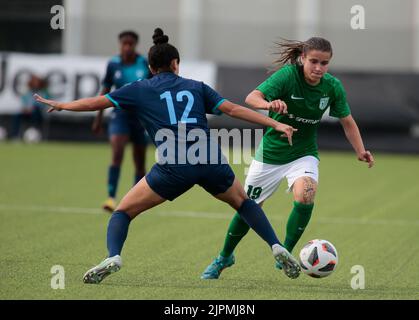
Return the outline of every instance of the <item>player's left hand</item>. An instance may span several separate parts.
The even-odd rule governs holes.
[[[373,156],[370,151],[367,150],[358,155],[358,160],[363,161],[368,163],[368,168],[371,168],[374,164],[374,160]]]
[[[60,106],[60,102],[59,102],[52,100],[46,99],[42,97],[37,94],[34,94],[34,97],[36,101],[40,102],[49,106],[50,107],[47,112],[49,113],[55,111],[53,110],[60,111],[63,109]]]

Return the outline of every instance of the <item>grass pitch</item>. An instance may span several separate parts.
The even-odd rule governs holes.
[[[291,280],[274,268],[274,262],[269,249],[253,232],[249,232],[236,251],[236,265],[225,270],[218,281],[205,281],[200,279],[200,274],[220,250],[233,210],[196,187],[173,202],[168,202],[140,216],[132,223],[123,253],[124,266],[120,272],[111,276],[98,285],[84,285],[81,278],[86,270],[101,261],[106,255],[106,229],[109,215],[101,211],[100,206],[106,197],[106,174],[110,153],[109,145],[102,144],[49,144],[29,145],[2,143],[0,147],[0,299],[271,299],[419,299],[419,246],[419,156],[375,154],[376,166],[368,171],[365,164],[357,161],[354,154],[321,152],[319,189],[311,222],[295,250],[295,255],[307,240],[318,238],[327,239],[335,245],[339,254],[339,264],[334,274],[325,279],[315,279],[302,275],[296,280]],[[286,221],[292,205],[292,196],[285,193],[285,182],[264,207],[280,238],[284,237]],[[126,151],[118,194],[120,198],[131,186],[133,173],[130,150]],[[51,268],[56,265],[63,266],[65,271],[65,290],[51,289]],[[350,268],[359,264],[365,269],[365,289],[354,290],[351,286],[353,275]],[[244,165],[234,165],[233,169],[244,183]],[[154,163],[154,151],[151,147],[148,154],[148,168]]]

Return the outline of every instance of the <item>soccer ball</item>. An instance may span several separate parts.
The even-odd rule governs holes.
[[[315,239],[308,242],[301,250],[299,255],[300,263],[301,268],[304,273],[312,277],[316,278],[320,278],[328,276],[335,270],[338,262],[338,254],[336,248],[330,242],[326,240]]]
[[[29,144],[38,143],[41,141],[42,137],[41,133],[38,129],[31,127],[24,132],[23,136],[23,140],[24,142]]]

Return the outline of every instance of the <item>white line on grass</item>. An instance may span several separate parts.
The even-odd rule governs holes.
[[[364,225],[380,225],[403,226],[410,226],[419,227],[419,220],[387,219],[346,218],[340,217],[316,217],[315,221],[322,224],[341,224]],[[20,211],[43,212],[71,213],[74,214],[104,214],[102,210],[94,208],[69,207],[61,206],[24,205],[5,204],[0,204],[0,211]],[[191,218],[217,219],[228,220],[232,219],[232,213],[203,212],[195,211],[179,211],[176,210],[172,211],[158,211],[154,213],[160,216]],[[283,221],[288,218],[285,216],[278,216],[268,216],[270,220],[277,221]]]

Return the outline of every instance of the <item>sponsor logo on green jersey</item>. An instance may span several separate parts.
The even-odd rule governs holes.
[[[316,119],[308,119],[296,116],[293,114],[288,114],[288,116],[290,119],[294,119],[296,122],[300,122],[306,124],[316,124],[320,122],[320,120]]]

